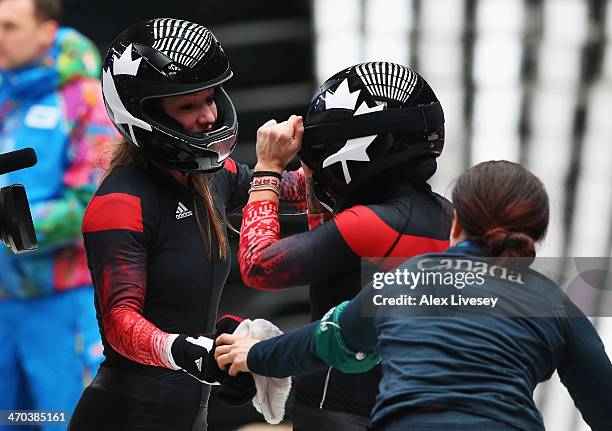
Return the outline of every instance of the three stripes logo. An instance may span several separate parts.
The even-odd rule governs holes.
[[[176,220],[191,216],[193,215],[192,211],[188,210],[183,203],[179,201],[176,211]]]

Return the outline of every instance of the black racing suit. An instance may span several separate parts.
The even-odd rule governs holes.
[[[332,307],[357,295],[364,284],[360,278],[362,258],[379,267],[384,267],[388,262],[384,257],[409,257],[428,252],[441,251],[447,248],[451,221],[451,207],[449,202],[433,192],[427,184],[416,185],[406,180],[404,183],[392,185],[390,189],[380,192],[375,203],[354,206],[339,213],[334,218],[307,232],[280,239],[276,205],[269,201],[258,201],[248,204],[243,211],[239,258],[243,281],[252,287],[264,289],[279,289],[310,284],[310,291],[312,320],[318,320]],[[356,429],[363,429],[374,403],[381,372],[378,367],[366,374],[350,375],[332,369],[296,378],[294,422],[295,429],[307,429],[318,425],[304,422],[323,412],[330,412],[325,424],[335,423],[335,412],[345,413],[346,417],[337,423],[355,420]]]
[[[206,231],[208,221],[203,202],[193,190],[178,183],[171,177],[152,166],[127,166],[116,168],[104,180],[87,208],[83,222],[83,231],[89,266],[95,289],[95,304],[105,357],[97,376],[84,393],[73,415],[71,429],[156,429],[191,430],[195,421],[203,429],[205,410],[209,387],[173,366],[171,353],[172,333],[195,337],[213,332],[221,292],[230,268],[230,259],[220,259],[215,235],[209,230],[210,245],[202,239],[196,216]],[[224,219],[226,213],[238,211],[246,202],[252,173],[248,167],[228,159],[223,169],[211,176],[215,204],[220,220]],[[298,171],[284,174],[281,197],[288,211],[305,212],[303,174]]]

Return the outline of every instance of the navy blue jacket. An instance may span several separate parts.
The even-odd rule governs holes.
[[[402,292],[417,296],[426,295],[442,298],[460,293],[464,298],[498,297],[497,308],[448,306],[436,307],[421,306],[388,308],[372,312],[370,306],[374,296],[396,297],[400,292],[397,285],[375,290],[371,284],[349,303],[341,318],[342,334],[349,346],[357,351],[370,351],[378,347],[382,357],[382,377],[371,421],[374,429],[385,429],[384,425],[415,413],[435,409],[458,411],[508,425],[517,430],[544,430],[542,418],[533,401],[532,394],[537,384],[548,379],[556,369],[584,418],[593,430],[612,430],[612,366],[597,332],[590,322],[552,281],[529,269],[518,280],[500,276],[500,271],[485,277],[482,287],[458,290],[440,285],[419,285],[414,290]],[[249,368],[255,373],[279,377],[307,373],[327,366],[316,354],[313,334],[317,321],[304,328],[257,344],[251,350],[248,357]],[[470,260],[474,263],[484,261],[478,248],[452,247],[443,254],[430,254],[413,258],[402,267],[415,272],[420,261],[429,264],[450,259]],[[465,429],[471,429],[467,420]]]

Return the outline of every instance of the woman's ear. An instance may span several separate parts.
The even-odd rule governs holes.
[[[456,209],[453,212],[453,219],[451,227],[450,236],[450,241],[451,245],[455,245],[465,239],[463,229],[458,219]]]

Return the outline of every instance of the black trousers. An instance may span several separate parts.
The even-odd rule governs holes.
[[[75,409],[68,427],[68,431],[138,431],[142,430],[159,431],[165,430],[188,431],[206,431],[207,402],[210,391],[210,386],[202,384],[200,394],[181,392],[159,380],[127,372],[101,368],[92,382],[84,391]]]

